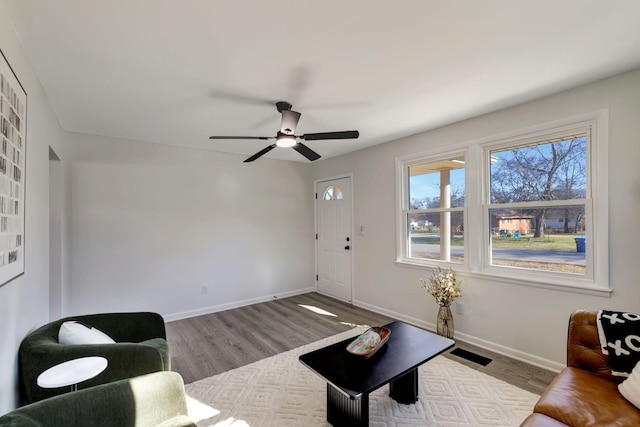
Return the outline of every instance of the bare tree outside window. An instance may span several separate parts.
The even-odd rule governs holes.
[[[587,196],[587,134],[579,134],[565,137],[526,143],[490,151],[491,162],[490,171],[490,204],[496,207],[490,210],[492,237],[492,253],[494,265],[507,265],[584,274],[584,247],[581,243],[585,229],[585,200]],[[504,238],[526,239],[528,243],[542,244],[545,237],[550,241],[554,235],[554,240],[563,241],[563,245],[549,245],[537,252],[533,249],[513,244],[510,253],[504,247]],[[563,252],[579,254],[572,261],[558,255]],[[509,226],[505,219],[518,220],[518,226]],[[545,252],[548,259],[544,261]]]

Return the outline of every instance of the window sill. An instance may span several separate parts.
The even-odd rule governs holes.
[[[450,266],[455,270],[457,275],[464,277],[475,278],[486,281],[494,281],[514,285],[531,287],[566,292],[610,298],[611,294],[613,290],[609,288],[597,287],[588,284],[579,282],[587,282],[583,280],[572,280],[579,283],[573,284],[560,283],[549,281],[545,281],[528,278],[515,278],[509,275],[496,274],[492,272],[473,272],[466,270],[465,264],[446,263],[446,266]],[[409,260],[397,260],[396,264],[400,266],[419,269],[429,269],[442,264],[438,263],[429,263],[413,262]]]

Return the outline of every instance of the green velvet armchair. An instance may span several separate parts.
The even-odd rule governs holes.
[[[37,379],[40,374],[50,367],[69,360],[89,356],[101,356],[107,359],[108,365],[104,371],[95,377],[80,384],[80,389],[153,372],[170,370],[170,355],[166,335],[164,320],[158,313],[136,312],[134,313],[109,313],[67,317],[47,324],[37,329],[24,338],[19,349],[19,386],[22,403],[30,403],[68,392],[70,387],[47,389],[37,386]],[[63,345],[58,342],[58,333],[62,323],[73,320],[82,322],[103,332],[117,342],[113,344]]]
[[[125,427],[183,427],[196,425],[188,418],[183,380],[180,375],[174,372],[158,372],[126,380],[117,381],[53,397],[18,408],[0,417],[0,427],[59,427],[110,427],[114,426]]]

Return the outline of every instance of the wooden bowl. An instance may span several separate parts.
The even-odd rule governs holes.
[[[376,326],[369,329],[354,339],[346,348],[348,352],[354,355],[362,357],[363,359],[367,359],[374,355],[387,341],[391,333],[391,332],[388,328]],[[380,339],[375,346],[367,345],[365,341],[366,335],[371,332],[379,334]]]

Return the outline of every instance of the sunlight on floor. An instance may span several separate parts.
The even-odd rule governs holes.
[[[189,417],[192,421],[196,423],[203,420],[213,417],[220,414],[220,411],[200,402],[197,400],[187,395],[186,398]]]
[[[371,326],[364,324],[356,324],[348,322],[341,321],[340,324],[353,328],[363,327],[368,328]]]
[[[212,427],[247,427],[251,426],[245,421],[243,420],[239,420],[231,417],[227,419],[214,424],[211,424]]]
[[[328,316],[334,317],[338,317],[338,316],[332,313],[320,308],[313,306],[302,304],[298,304],[299,306],[318,314]]]
[[[216,422],[210,419],[219,415],[220,411],[209,406],[187,395],[186,397],[188,414],[189,418],[195,423],[200,423],[209,419],[212,423],[201,424],[204,425],[214,427],[248,427],[250,426],[246,421],[230,417],[224,420]]]

